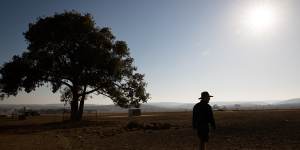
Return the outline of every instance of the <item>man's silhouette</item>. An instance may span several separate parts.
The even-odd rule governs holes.
[[[211,106],[208,104],[210,100],[210,97],[214,97],[208,94],[208,92],[205,91],[201,93],[201,97],[198,99],[202,100],[194,106],[193,111],[193,127],[196,131],[200,140],[200,144],[199,149],[201,150],[205,150],[205,143],[208,142],[209,134],[209,124],[211,125],[214,130],[216,128],[215,123],[215,122]]]

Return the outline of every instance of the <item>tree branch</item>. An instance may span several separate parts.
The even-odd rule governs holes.
[[[66,82],[62,81],[59,82],[61,82],[70,88],[74,87],[73,86]]]
[[[71,89],[74,87],[70,84],[61,80],[57,81],[55,80],[47,79],[44,81],[55,82],[60,82],[65,85],[69,87]]]
[[[84,93],[86,94],[90,94],[97,91],[101,89],[103,87],[98,87],[94,89],[87,92]],[[122,88],[121,85],[115,84],[117,83],[111,83],[114,85],[118,87],[118,88]]]
[[[113,98],[113,97],[105,93],[101,92],[100,93],[100,94],[105,96],[111,99]]]
[[[99,88],[96,88],[87,92],[84,93],[86,94],[90,94],[101,89],[101,87],[97,87]]]

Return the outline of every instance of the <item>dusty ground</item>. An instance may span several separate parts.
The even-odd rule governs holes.
[[[141,125],[151,125],[151,123],[162,124],[166,124],[171,128],[158,130],[150,129],[146,130],[139,128],[128,129],[126,126],[128,119],[125,114],[102,114],[96,118],[95,115],[88,115],[84,122],[73,124],[66,122],[62,122],[62,117],[52,115],[33,117],[23,121],[4,119],[0,119],[0,150],[37,150],[41,149],[46,150],[116,150],[120,149],[127,150],[194,150],[197,144],[197,138],[191,127],[191,112],[179,112],[174,113],[148,113],[141,117],[133,118]],[[217,130],[211,133],[210,140],[207,147],[212,150],[220,150],[224,149],[233,150],[270,149],[278,150],[286,149],[295,150],[300,149],[300,110],[269,110],[267,111],[229,111],[215,112],[215,116],[217,124]]]

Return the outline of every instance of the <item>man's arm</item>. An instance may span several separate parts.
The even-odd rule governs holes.
[[[214,117],[213,112],[211,107],[209,107],[209,121],[213,129],[216,129],[216,126]]]
[[[194,129],[198,128],[197,127],[197,112],[195,106],[194,106],[193,110],[192,123]]]

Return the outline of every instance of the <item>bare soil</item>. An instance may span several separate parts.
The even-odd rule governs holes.
[[[130,128],[127,125],[129,120],[126,114],[118,113],[104,114],[99,115],[92,114],[86,115],[84,121],[77,123],[63,122],[61,115],[44,115],[35,117],[31,117],[22,121],[10,119],[0,119],[0,150],[77,150],[174,150],[195,150],[198,143],[198,139],[191,125],[192,112],[169,112],[167,113],[146,113],[139,117],[132,118],[131,121],[137,122],[138,126]],[[217,130],[211,131],[210,140],[206,147],[210,150],[244,150],[265,149],[280,150],[284,149],[291,150],[295,150],[300,149],[300,110],[266,110],[262,111],[221,111],[215,112],[215,117],[217,125]]]

